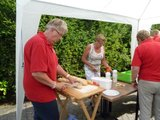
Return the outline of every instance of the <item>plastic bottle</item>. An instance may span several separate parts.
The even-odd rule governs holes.
[[[117,82],[117,76],[118,78],[117,71],[118,70],[113,70],[112,73],[113,82]]]
[[[110,72],[106,72],[105,75],[106,79],[107,79],[111,80],[111,73]]]

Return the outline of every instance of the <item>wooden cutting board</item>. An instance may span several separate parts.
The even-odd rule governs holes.
[[[62,91],[57,91],[60,92],[62,94],[64,94],[68,96],[73,97],[79,100],[79,99],[83,99],[91,96],[99,93],[103,92],[105,89],[98,86],[97,87],[97,88],[88,92],[84,93],[77,90],[75,88],[69,87]]]

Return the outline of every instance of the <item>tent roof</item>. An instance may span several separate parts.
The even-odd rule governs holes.
[[[33,0],[35,1],[39,1],[45,3],[61,5],[77,8],[94,11],[106,13],[120,16],[127,17],[134,19],[140,20],[141,19],[145,19],[145,20],[149,19],[153,19],[159,17],[160,17],[160,15],[158,11],[156,10],[158,9],[160,4],[160,0],[81,0],[77,2],[78,1],[72,0]]]

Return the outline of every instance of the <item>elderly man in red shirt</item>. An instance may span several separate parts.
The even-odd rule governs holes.
[[[153,38],[154,41],[160,42],[160,31],[156,29],[155,30],[151,30],[151,32],[150,33]]]
[[[160,44],[159,42],[155,42],[150,36],[150,34],[149,32],[145,30],[142,30],[137,33],[138,46],[135,50],[134,56],[132,62],[132,80],[134,87],[137,83],[136,82],[136,78],[138,81],[138,92],[139,96],[140,114],[140,120],[150,120],[150,119],[152,115],[152,107],[154,112],[155,118],[155,120],[160,120],[160,56],[159,52],[160,48]],[[154,105],[153,107],[151,106]]]
[[[67,31],[68,31],[66,22],[60,19],[52,19],[46,26],[46,30],[37,34],[28,40],[24,48],[24,78],[23,83],[26,97],[32,102],[34,109],[34,120],[59,120],[59,113],[57,105],[56,97],[56,93],[55,89],[57,89],[62,90],[66,88],[66,84],[56,82],[57,78],[57,74],[59,74],[67,78],[72,82],[74,81],[72,77],[58,64],[58,59],[55,52],[53,48],[53,45],[61,39],[63,35],[67,33]]]

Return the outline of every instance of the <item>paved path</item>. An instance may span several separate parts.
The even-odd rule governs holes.
[[[134,93],[120,100],[113,103],[112,110],[112,115],[119,119],[120,120],[134,120],[135,118],[135,114],[136,98],[136,94]],[[16,120],[16,117],[15,106],[11,106],[8,108],[6,104],[6,106],[4,105],[5,106],[0,106],[0,120]],[[78,119],[79,120],[86,120],[85,116],[84,116],[83,112],[80,108],[76,103],[71,104],[70,102],[68,106],[69,113],[74,114]],[[29,103],[24,103],[24,109],[22,115],[22,120],[33,120],[33,109],[31,104]],[[94,120],[114,120],[111,118],[103,118],[99,115],[101,114],[97,114],[96,119]]]

